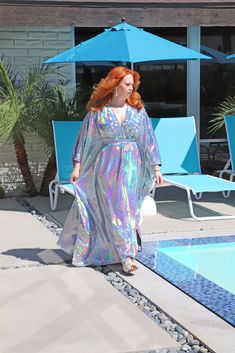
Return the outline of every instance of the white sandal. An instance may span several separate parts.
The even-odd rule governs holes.
[[[131,258],[128,258],[122,265],[123,272],[126,273],[130,273],[137,270],[138,268],[137,264],[136,266],[135,264]]]

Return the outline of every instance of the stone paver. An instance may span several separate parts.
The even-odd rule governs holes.
[[[38,264],[57,263],[61,263],[63,260],[68,258],[68,256],[56,246],[56,239],[48,229],[44,226],[34,217],[23,209],[15,199],[7,199],[5,200],[0,200],[0,222],[1,226],[0,237],[0,267],[9,266],[18,266]]]
[[[46,346],[52,343],[52,349],[57,348],[57,353],[68,352],[67,347],[74,349],[74,344],[78,330],[71,328],[69,320],[66,315],[68,311],[72,316],[72,321],[77,323],[73,315],[75,315],[77,319],[81,317],[80,306],[76,307],[75,303],[78,296],[83,295],[78,291],[85,286],[85,293],[90,282],[84,274],[82,282],[76,276],[77,271],[89,270],[98,276],[93,270],[68,268],[61,266],[42,266],[37,268],[9,270],[1,271],[1,280],[4,273],[3,281],[5,294],[8,290],[8,301],[13,303],[13,307],[9,306],[10,314],[14,319],[13,310],[20,312],[21,305],[28,301],[29,309],[27,313],[34,312],[30,305],[37,308],[34,319],[39,317],[37,305],[34,303],[39,302],[42,309],[43,317],[48,318],[48,327],[42,319],[37,332],[31,331],[29,316],[25,317],[23,322],[29,330],[29,335],[25,340],[31,345],[27,351],[35,351],[35,340],[40,343],[40,332],[45,333],[45,346],[40,346],[40,353],[48,353]],[[163,310],[217,353],[232,353],[235,345],[234,336],[234,328],[170,284],[140,264],[140,268],[134,276],[124,278]],[[53,263],[61,260],[61,256],[52,256],[57,255],[56,238],[37,219],[26,212],[14,200],[0,200],[0,217],[1,227],[4,231],[0,237],[0,249],[2,253],[0,257],[0,264],[12,264],[21,265]],[[235,220],[224,220],[200,222],[190,219],[184,191],[167,185],[157,191],[158,215],[145,217],[141,228],[144,241],[167,239],[228,235],[234,234]],[[200,201],[196,201],[196,211],[201,215],[208,215],[206,208],[210,208],[217,212],[235,214],[235,199],[233,193],[227,201],[217,194],[208,194]],[[33,206],[43,213],[63,224],[69,208],[73,201],[73,197],[66,195],[60,195],[58,210],[53,213],[50,209],[48,199],[39,197],[27,199]],[[98,325],[83,313],[83,319],[77,320],[79,325],[83,322],[84,326],[77,326],[81,332],[82,337],[86,337],[85,328],[89,332],[92,327],[94,337],[88,341],[81,339],[83,352],[90,352],[86,350],[90,343],[101,342],[102,352],[111,352],[108,347],[107,335],[111,339],[113,333],[108,325],[105,338],[100,333]],[[97,304],[102,306],[100,300],[107,298],[101,289],[100,299],[95,296],[99,294],[100,283],[105,283],[103,278],[97,278],[96,294],[88,304],[94,309]],[[6,348],[8,353],[21,353],[21,347],[25,347],[24,336],[15,341],[15,345]],[[26,283],[26,292],[14,279],[15,273],[21,274],[22,283]],[[68,331],[62,336],[56,334],[53,328],[53,323],[59,333],[68,326]],[[114,352],[139,352],[131,348],[127,350],[115,350],[117,347],[114,342]],[[63,280],[64,276],[77,280],[77,285],[72,281]],[[27,292],[32,290],[35,295],[27,297]],[[1,331],[4,332],[4,338],[8,333],[0,328],[0,342],[1,340]],[[11,295],[9,287],[14,288],[13,283],[17,284]],[[15,327],[12,332],[17,337],[18,331]],[[118,322],[119,330],[122,326],[121,318]],[[113,269],[118,273],[120,268],[114,266]],[[115,317],[115,310],[110,312],[112,317]],[[45,260],[41,259],[43,254],[47,255]],[[77,315],[70,308],[71,303]],[[55,304],[51,298],[54,294],[55,298]],[[137,309],[123,297],[136,311]],[[49,293],[49,301],[47,302],[47,293]],[[116,290],[107,284],[112,291]],[[73,293],[72,300],[69,292]],[[20,326],[19,319],[16,324]],[[19,290],[15,292],[17,285]],[[115,293],[121,297],[121,293]],[[126,315],[130,313],[128,308]],[[142,318],[144,314],[140,312]],[[32,258],[29,253],[33,254]]]
[[[45,353],[115,353],[148,352],[155,349],[169,348],[173,353],[180,345],[130,302],[107,282],[94,270],[90,268],[78,268],[53,265],[33,268],[27,268],[1,271],[0,282],[0,352],[5,353],[23,353],[28,352]]]
[[[211,348],[215,353],[233,353],[235,345],[235,329],[223,320],[185,294],[153,272],[148,269],[140,263],[138,263],[139,268],[138,275],[132,276],[128,278],[128,282],[153,302],[157,304],[161,309],[178,322],[195,336],[199,338],[203,343]],[[126,276],[123,276],[119,265],[114,265],[110,267],[126,280]]]

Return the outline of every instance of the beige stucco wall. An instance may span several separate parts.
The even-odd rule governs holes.
[[[5,27],[0,27],[0,57],[4,56],[4,60],[9,60],[15,69],[22,74],[32,65],[38,64],[42,63],[45,59],[74,46],[74,32],[72,27],[44,27],[9,26]],[[19,170],[16,161],[13,144],[11,143],[4,145],[0,145],[0,184],[8,194],[19,194],[24,192],[24,184]],[[26,147],[29,161],[35,181],[37,187],[39,187],[47,160],[46,156],[44,152],[44,147],[37,136],[28,136],[26,139]],[[59,70],[69,79],[74,81],[74,64],[66,64]]]

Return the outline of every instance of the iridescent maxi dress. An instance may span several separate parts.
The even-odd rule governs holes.
[[[141,205],[145,197],[149,192],[154,182],[153,165],[160,164],[160,157],[151,122],[144,108],[138,110],[128,105],[124,122],[120,123],[111,107],[104,107],[102,111],[88,113],[84,120],[74,148],[73,162],[81,162],[80,175],[74,186],[75,190],[75,200],[66,219],[63,230],[57,243],[64,251],[72,256],[72,262],[74,266],[101,265],[124,262],[127,258],[136,256],[138,248],[136,231],[139,225]]]

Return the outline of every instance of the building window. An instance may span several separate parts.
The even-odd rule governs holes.
[[[235,63],[224,63],[224,64],[216,62],[216,58],[211,61],[201,61],[201,126],[200,137],[204,138],[223,137],[220,131],[219,135],[212,135],[208,133],[209,122],[212,118],[218,104],[230,95],[234,96],[235,92]],[[208,27],[204,28],[201,28],[201,45],[210,48],[214,49],[228,55],[235,52],[235,27]],[[211,55],[209,51],[207,55]]]
[[[186,115],[186,98],[187,84],[186,71],[187,67],[185,62],[166,62],[161,63],[157,62],[151,65],[147,63],[136,66],[141,75],[141,83],[140,92],[146,106],[147,111],[151,117],[165,117],[182,116]],[[145,28],[146,31],[179,44],[186,42],[187,34],[187,28]]]

